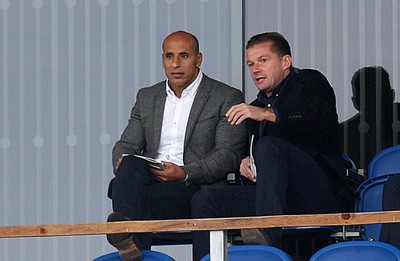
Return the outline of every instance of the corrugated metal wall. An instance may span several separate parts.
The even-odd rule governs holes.
[[[107,185],[112,176],[111,159],[111,149],[128,122],[137,89],[166,79],[161,64],[161,43],[168,34],[176,30],[187,30],[198,36],[201,50],[204,54],[203,70],[208,75],[241,88],[241,56],[231,50],[241,50],[241,23],[242,1],[172,0],[84,0],[0,0],[0,129],[0,225],[10,225],[56,223],[73,223],[105,221],[111,210],[111,202],[107,197]],[[101,254],[114,250],[107,242],[104,236],[0,240],[0,260],[90,260]],[[183,256],[191,256],[189,248]]]
[[[161,63],[161,42],[168,33],[180,29],[187,30],[198,36],[204,56],[203,70],[208,75],[240,88],[242,84],[242,30],[245,29],[245,41],[253,34],[265,31],[279,31],[287,37],[292,46],[295,66],[317,68],[326,75],[334,87],[337,95],[339,116],[342,122],[358,112],[352,106],[350,81],[354,72],[363,66],[380,65],[388,71],[393,89],[399,94],[399,2],[395,0],[322,1],[298,0],[245,1],[245,21],[242,21],[242,1],[182,0],[12,0],[0,0],[0,143],[0,173],[2,180],[0,187],[0,225],[40,224],[45,223],[74,223],[104,221],[111,210],[111,203],[106,196],[108,181],[112,177],[111,162],[111,149],[126,125],[137,89],[165,79]],[[102,236],[77,237],[0,239],[0,260],[90,260],[99,255],[113,250]],[[162,248],[181,260],[190,260],[190,247],[181,249]],[[248,102],[255,97],[256,91],[245,69],[245,91]]]

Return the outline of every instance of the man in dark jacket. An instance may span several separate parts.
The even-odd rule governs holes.
[[[284,37],[278,33],[264,33],[252,37],[246,45],[246,60],[253,80],[260,92],[255,100],[249,105],[244,103],[232,106],[226,115],[231,124],[236,125],[247,123],[252,147],[242,160],[240,167],[240,175],[249,180],[251,184],[207,189],[197,193],[192,200],[192,214],[193,218],[216,217],[260,216],[287,214],[327,213],[347,211],[353,195],[347,184],[341,153],[338,148],[338,118],[334,91],[325,77],[317,70],[293,70],[290,46]],[[244,243],[253,244],[280,245],[282,230],[278,229],[259,229],[241,230]],[[204,232],[195,232],[193,240],[193,256],[196,261],[209,252],[208,234]]]

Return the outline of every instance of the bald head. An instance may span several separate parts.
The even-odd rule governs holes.
[[[199,44],[198,39],[194,35],[184,31],[177,31],[168,35],[164,40],[162,46],[164,52],[165,50],[165,43],[168,41],[183,41],[188,42],[191,47],[193,48],[196,53],[199,53]]]

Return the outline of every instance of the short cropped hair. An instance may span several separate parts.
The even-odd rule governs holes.
[[[254,46],[254,45],[263,43],[267,42],[271,42],[272,44],[271,49],[276,53],[281,56],[290,55],[291,57],[291,51],[290,46],[288,42],[284,37],[284,36],[279,33],[275,32],[266,32],[264,33],[258,34],[251,37],[246,46],[246,50]]]

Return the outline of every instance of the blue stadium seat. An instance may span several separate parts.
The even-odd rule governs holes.
[[[400,250],[393,246],[389,244],[381,242],[373,241],[348,241],[346,242],[341,242],[333,244],[323,248],[318,251],[311,257],[310,261],[334,261],[332,260],[349,261],[359,260],[366,261],[400,261]]]
[[[228,261],[257,261],[261,260],[278,261],[292,261],[293,259],[285,252],[277,248],[271,246],[257,245],[243,245],[239,246],[232,246],[228,248]],[[200,261],[210,261],[210,254],[204,256]]]
[[[390,177],[399,174],[388,174],[390,175],[377,176],[373,178],[370,178],[361,184],[357,192],[356,207],[356,212],[369,212],[382,211],[382,197],[384,184]],[[361,236],[366,240],[373,241],[378,241],[380,236],[381,224],[371,224],[369,225],[362,225],[358,227],[358,230],[362,231]]]
[[[174,259],[168,255],[165,254],[157,251],[149,250],[142,250],[143,257],[142,257],[141,261],[174,261]],[[106,254],[96,258],[92,261],[123,261],[120,257],[118,252],[114,252],[112,253]]]
[[[369,165],[368,170],[368,179],[361,184],[357,190],[356,209],[357,212],[365,212],[382,211],[382,198],[384,183],[392,176],[400,174],[400,145],[396,145],[383,150],[374,156]],[[362,233],[363,238],[366,240],[379,240],[381,224],[373,224],[369,225],[364,225],[357,227]]]

